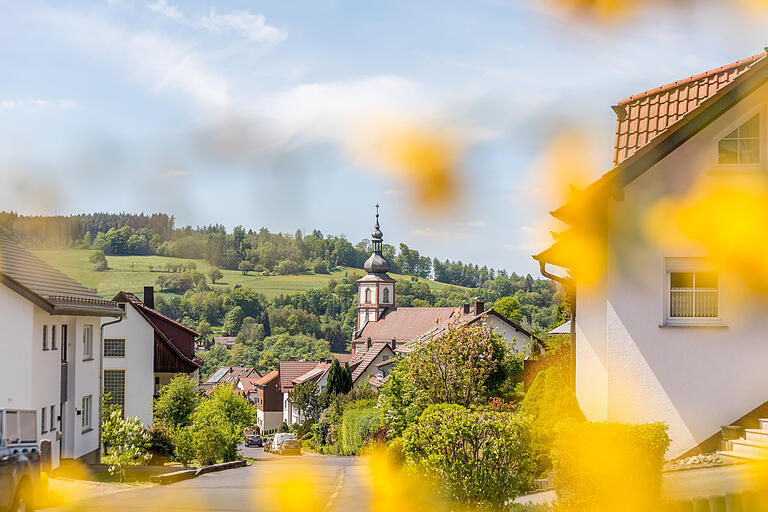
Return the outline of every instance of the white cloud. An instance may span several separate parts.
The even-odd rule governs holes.
[[[275,46],[287,38],[286,34],[275,27],[268,25],[264,15],[244,10],[236,10],[229,13],[218,14],[214,7],[210,9],[209,14],[204,16],[190,17],[186,15],[178,8],[170,4],[165,0],[157,0],[153,3],[148,5],[149,9],[174,21],[182,24],[220,34],[233,33],[240,37],[267,47]]]
[[[163,15],[177,22],[189,24],[189,22],[184,14],[177,8],[168,4],[167,0],[157,0],[153,3],[146,6],[153,11]]]
[[[72,99],[50,99],[33,98],[29,99],[16,100],[6,99],[0,99],[0,111],[15,110],[15,109],[29,111],[54,110],[68,110],[79,106],[79,102]]]
[[[453,223],[456,227],[465,228],[479,228],[487,226],[486,222],[479,220],[474,221],[460,222]]]
[[[205,17],[200,18],[199,23],[204,27],[212,31],[221,32],[232,31],[251,41],[269,46],[273,46],[281,42],[287,38],[286,34],[273,26],[267,25],[265,16],[261,14],[253,14],[246,10],[239,10],[226,14],[216,14],[215,9],[211,8],[209,15]]]
[[[187,171],[185,171],[178,169],[170,168],[162,175],[165,177],[169,177],[173,178],[176,177],[185,176],[189,174]]]
[[[439,229],[430,227],[415,229],[410,231],[411,235],[418,237],[427,238],[450,241],[453,240],[464,240],[471,236],[467,233],[459,231]]]

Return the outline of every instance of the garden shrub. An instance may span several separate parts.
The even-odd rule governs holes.
[[[438,480],[450,498],[461,503],[501,507],[517,495],[529,490],[536,475],[538,452],[535,447],[531,425],[528,419],[508,413],[488,411],[471,411],[458,405],[441,404],[428,407],[416,423],[409,426],[404,435],[404,449],[407,461],[423,470]]]
[[[150,439],[148,447],[151,457],[149,461],[149,465],[162,465],[174,456],[174,445],[172,439],[166,431],[158,428],[149,429]]]
[[[244,429],[255,423],[256,416],[255,409],[245,398],[234,391],[233,387],[226,385],[220,385],[215,387],[209,397],[202,400],[194,413],[192,428],[194,434],[196,454],[199,462],[204,465],[214,464],[219,460],[226,462],[238,459],[237,445],[245,439]]]
[[[401,466],[405,464],[406,459],[404,449],[404,439],[401,437],[396,437],[389,442],[386,449],[386,454],[391,462]]]
[[[559,501],[567,510],[575,512],[599,510],[609,510],[617,512],[642,512],[658,509],[661,492],[661,472],[664,456],[670,442],[665,423],[653,423],[636,425],[615,423],[582,423],[572,425],[562,431],[557,446],[556,472],[555,485]]]
[[[375,406],[375,401],[371,400],[362,400],[364,401],[350,403],[345,407],[339,431],[339,448],[342,455],[353,455],[358,454],[365,444],[379,429],[381,425],[381,413]]]
[[[171,438],[173,442],[174,450],[174,455],[177,461],[181,462],[186,468],[196,455],[196,450],[195,437],[194,433],[190,427],[181,427],[171,432]]]
[[[554,441],[557,429],[560,425],[573,422],[585,422],[586,418],[580,408],[574,392],[568,387],[556,367],[551,367],[537,375],[520,406],[519,414],[529,417],[536,432],[541,434],[544,441],[550,443]]]
[[[125,479],[128,466],[147,464],[150,458],[149,448],[151,440],[149,432],[144,429],[139,418],[124,418],[121,408],[115,405],[105,404],[103,413],[102,426],[102,442],[110,448],[104,458],[110,474],[118,476],[121,481]]]

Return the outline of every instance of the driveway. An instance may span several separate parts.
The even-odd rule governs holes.
[[[280,456],[263,452],[262,448],[249,448],[244,451],[246,456],[255,460],[252,466],[203,475],[197,478],[165,486],[154,486],[113,494],[86,498],[77,504],[77,510],[92,511],[245,511],[295,510],[294,504],[310,502],[315,505],[304,509],[321,511],[342,510],[364,510],[367,497],[365,482],[367,468],[361,458],[322,456],[311,454],[299,456]]]

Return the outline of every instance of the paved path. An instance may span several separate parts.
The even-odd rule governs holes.
[[[279,456],[265,453],[259,448],[248,448],[245,455],[256,459],[252,466],[203,475],[197,478],[165,486],[152,486],[125,492],[86,498],[76,504],[76,511],[244,511],[299,510],[291,502],[314,503],[311,507],[303,509],[327,512],[338,510],[365,510],[367,499],[365,480],[367,468],[361,459],[349,457],[318,456],[310,454],[299,456]],[[50,510],[70,510],[63,508]]]

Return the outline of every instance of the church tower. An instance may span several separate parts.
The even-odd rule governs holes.
[[[388,308],[394,308],[395,299],[394,294],[394,288],[395,280],[388,276],[389,264],[382,254],[383,244],[383,235],[379,223],[379,205],[376,204],[376,221],[371,241],[373,252],[364,265],[364,269],[367,273],[364,277],[358,280],[358,307],[357,330],[362,329],[367,322],[377,322]]]

